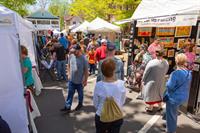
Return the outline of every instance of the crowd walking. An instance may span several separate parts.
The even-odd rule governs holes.
[[[124,63],[121,59],[115,56],[117,51],[120,49],[117,42],[113,43],[107,38],[102,38],[100,34],[97,40],[93,36],[90,40],[87,35],[80,40],[79,41],[68,36],[66,37],[61,33],[59,38],[49,38],[48,42],[41,50],[43,55],[47,51],[46,55],[52,61],[53,61],[51,69],[55,71],[57,81],[63,81],[67,83],[68,92],[64,106],[60,111],[69,113],[73,110],[71,109],[75,92],[77,91],[78,95],[78,104],[74,110],[75,111],[81,110],[84,105],[84,89],[87,85],[88,77],[92,75],[96,77],[96,84],[94,88],[93,101],[96,110],[95,117],[95,121],[96,133],[119,133],[124,120],[123,105],[125,104],[127,88],[126,83],[131,84],[135,87],[138,87],[140,92],[138,97],[138,99],[143,100],[146,105],[145,112],[150,113],[157,112],[161,114],[163,110],[163,119],[166,120],[166,130],[168,133],[172,133],[176,132],[177,124],[177,112],[180,105],[187,101],[189,93],[189,89],[191,81],[191,72],[195,58],[192,45],[176,55],[175,59],[176,61],[176,69],[170,75],[168,80],[167,76],[169,68],[169,63],[164,57],[164,50],[160,43],[160,41],[157,37],[154,42],[148,46],[147,44],[142,44],[139,46],[134,45],[139,51],[128,70],[128,76],[125,81]],[[26,48],[22,46],[22,56],[24,69],[24,76],[27,88],[34,92],[34,82],[31,73],[31,63],[27,53],[28,52]],[[163,109],[163,102],[166,102],[166,110]],[[163,90],[165,90],[164,95]]]

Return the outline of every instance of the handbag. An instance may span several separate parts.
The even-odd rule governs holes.
[[[167,91],[167,89],[166,89],[163,95],[163,102],[167,102],[169,99],[169,93]],[[187,82],[187,78],[189,75],[189,71],[188,73],[185,80],[184,79],[184,83],[183,81],[179,86],[176,87],[172,93],[173,93],[182,86],[185,82],[186,80]]]

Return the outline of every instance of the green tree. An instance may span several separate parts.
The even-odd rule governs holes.
[[[138,5],[141,1],[142,0],[75,0],[70,4],[69,9],[69,13],[72,15],[78,16],[82,17],[82,18],[90,21],[97,17],[97,16],[107,20],[110,21],[113,16],[114,16],[115,19],[118,20],[131,17],[131,16]]]
[[[0,4],[1,4],[8,8],[17,12],[21,15],[24,16],[28,15],[28,11],[27,7],[28,5],[32,5],[36,3],[36,0],[0,0]]]
[[[67,14],[68,4],[66,1],[67,0],[51,0],[50,5],[49,3],[48,11],[52,13],[53,15],[58,16],[60,17],[60,21],[61,29],[63,29],[64,25],[64,16]]]

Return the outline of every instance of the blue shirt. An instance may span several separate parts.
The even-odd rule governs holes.
[[[29,57],[25,57],[27,58],[23,59],[23,65],[22,63],[23,67],[24,67],[28,69],[26,73],[23,74],[25,81],[25,86],[29,86],[34,84],[34,81],[32,75],[32,64]]]
[[[68,44],[69,44],[67,39],[65,37],[61,37],[59,38],[59,42],[66,50],[68,48]]]
[[[169,79],[166,84],[167,91],[165,92],[168,94],[169,98],[169,102],[173,104],[180,105],[187,101],[189,96],[190,82],[191,84],[192,77],[191,72],[188,70],[177,70],[173,72],[172,72]]]

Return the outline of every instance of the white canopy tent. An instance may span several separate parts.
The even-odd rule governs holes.
[[[90,24],[88,21],[84,21],[81,25],[71,31],[72,32],[74,33],[79,32],[87,32],[88,28]]]
[[[196,22],[199,14],[200,8],[200,0],[142,0],[142,1],[137,8],[133,14],[131,18],[123,20],[116,22],[116,24],[121,24],[133,21],[133,20],[137,20],[137,27],[156,27],[163,26],[161,27],[174,26],[189,26],[196,25]]]
[[[20,60],[20,54],[19,50],[20,48],[19,44],[24,45],[28,48],[30,57],[34,66],[35,63],[35,57],[31,31],[34,30],[33,25],[29,22],[21,18],[18,14],[11,10],[4,7],[4,6],[0,5],[0,40],[2,43],[0,46],[0,60],[1,64],[0,75],[2,76],[0,82],[0,114],[8,123],[11,129],[12,133],[28,133],[28,123],[26,105],[23,94],[24,94],[23,78],[22,76]]]
[[[120,33],[121,31],[120,32],[120,27],[110,23],[98,17],[90,23],[88,29],[88,31],[93,32],[107,32],[105,33],[111,32],[115,32]]]
[[[56,29],[54,29],[53,32],[55,35],[59,35],[61,32]]]

